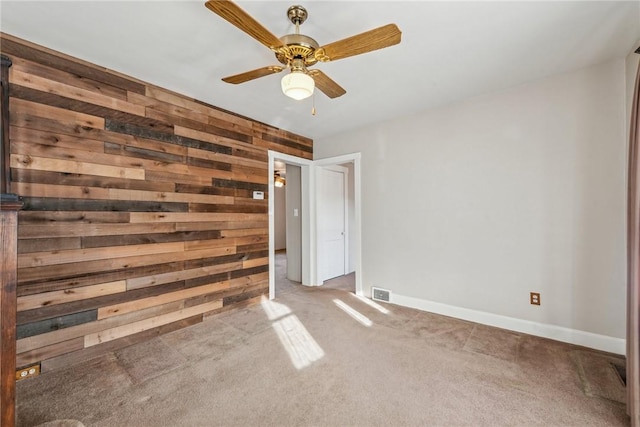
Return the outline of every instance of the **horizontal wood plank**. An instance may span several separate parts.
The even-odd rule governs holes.
[[[18,311],[34,309],[40,307],[59,304],[107,295],[126,291],[126,281],[115,281],[117,282],[106,283],[102,284],[59,291],[54,291],[25,296],[18,297],[17,302]]]
[[[223,305],[221,300],[219,300],[188,308],[151,318],[142,320],[102,331],[86,335],[84,341],[85,347],[88,347],[136,333],[177,321],[213,310],[219,308]]]

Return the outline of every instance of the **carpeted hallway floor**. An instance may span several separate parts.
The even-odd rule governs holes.
[[[625,390],[610,363],[625,363],[618,357],[548,340],[391,305],[371,304],[346,290],[353,286],[353,277],[346,276],[319,288],[308,288],[288,282],[279,286],[276,300],[210,318],[203,323],[60,370],[18,383],[18,426],[31,426],[57,419],[76,419],[88,426],[290,426],[629,426],[623,402]],[[283,268],[280,254],[277,268]]]

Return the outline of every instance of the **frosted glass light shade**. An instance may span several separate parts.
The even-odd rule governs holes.
[[[297,100],[302,100],[312,95],[315,87],[314,80],[308,75],[299,71],[294,71],[284,76],[281,81],[282,90],[285,95]]]

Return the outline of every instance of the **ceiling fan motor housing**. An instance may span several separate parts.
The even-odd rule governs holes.
[[[304,60],[306,66],[314,65],[317,61],[314,54],[319,47],[319,45],[313,38],[300,34],[291,34],[281,37],[280,39],[287,48],[275,53],[276,57],[280,63],[287,65],[294,59],[300,59]]]

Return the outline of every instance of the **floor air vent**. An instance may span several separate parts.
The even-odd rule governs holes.
[[[372,287],[372,299],[375,300],[386,302],[390,302],[390,297],[391,291],[384,289]]]

